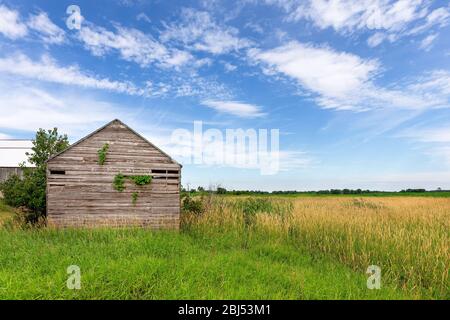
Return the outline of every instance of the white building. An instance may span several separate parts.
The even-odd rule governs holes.
[[[0,138],[0,167],[18,167],[21,162],[27,161],[26,153],[31,151],[32,144],[31,140],[14,139],[10,139]]]

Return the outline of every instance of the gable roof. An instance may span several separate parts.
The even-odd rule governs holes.
[[[118,123],[122,125],[137,136],[142,139],[151,146],[153,147],[166,156],[172,161],[172,163],[176,164],[182,167],[182,165],[175,160],[170,156],[159,148],[145,138],[134,130],[120,120],[119,119],[115,119],[101,127],[83,138],[72,144],[69,147],[62,151],[50,157],[46,162],[48,162],[56,158],[70,149],[75,146],[86,140],[107,127],[112,124],[114,123]]]

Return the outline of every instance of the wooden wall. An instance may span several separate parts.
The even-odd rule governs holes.
[[[11,176],[15,174],[22,176],[22,169],[19,167],[0,167],[0,183],[5,181],[6,180]]]
[[[47,183],[47,214],[49,224],[59,226],[126,226],[131,225],[146,226],[152,228],[179,228],[180,210],[180,182],[181,166],[162,153],[130,130],[119,121],[114,121],[106,127],[87,138],[48,162]],[[125,184],[126,188],[123,192],[116,191],[113,186],[114,176],[119,173],[126,175],[153,175],[151,184],[143,186],[137,186],[131,181],[126,180]],[[104,165],[99,165],[97,151],[106,143],[110,144]],[[139,196],[136,204],[132,203],[132,192],[137,192]]]

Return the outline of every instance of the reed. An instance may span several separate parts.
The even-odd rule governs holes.
[[[307,198],[254,198],[228,197],[209,200],[209,207],[205,214],[195,217],[185,216],[185,220],[190,218],[189,231],[205,234],[233,232],[238,236],[261,237],[279,241],[285,241],[316,256],[327,256],[344,264],[363,274],[369,265],[378,265],[382,271],[382,281],[400,289],[440,298],[449,298],[449,241],[450,219],[450,200],[443,198],[404,198],[396,197],[374,198],[315,197]]]

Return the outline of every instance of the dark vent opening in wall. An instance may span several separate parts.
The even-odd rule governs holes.
[[[50,170],[50,174],[55,175],[64,175],[67,173],[63,170]]]
[[[167,179],[176,180],[178,179],[178,177],[174,177],[170,176],[171,177],[167,177]]]
[[[166,174],[167,172],[167,170],[152,170],[152,173],[162,174]]]
[[[167,170],[168,174],[177,174],[180,172],[177,170],[168,170],[168,172]]]

